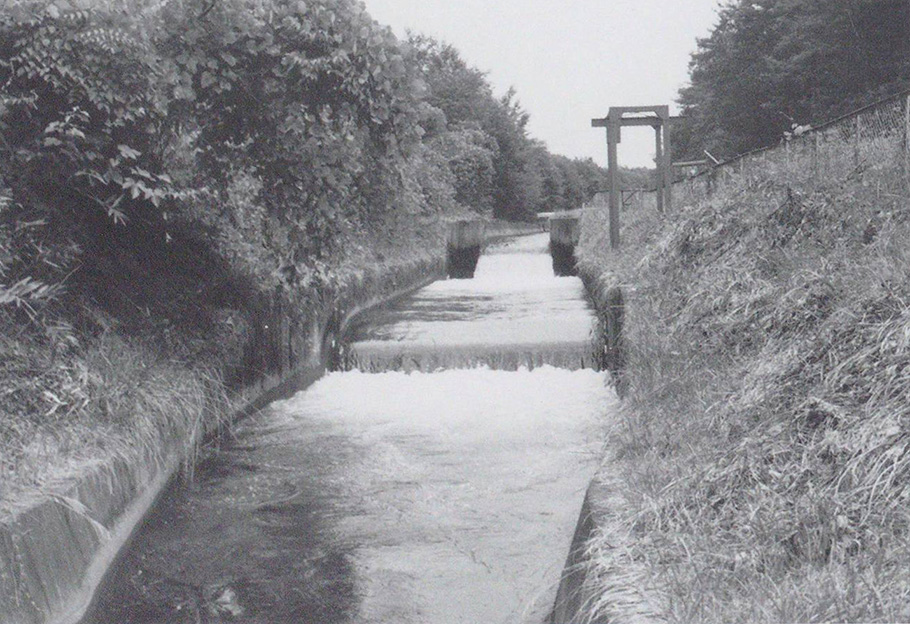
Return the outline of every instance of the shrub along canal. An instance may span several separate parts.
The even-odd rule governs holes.
[[[360,319],[342,356],[346,371],[333,372],[290,399],[276,403],[236,428],[230,442],[202,463],[192,484],[171,488],[113,571],[86,621],[102,624],[206,622],[306,623],[492,623],[543,622],[551,607],[586,488],[597,467],[604,422],[615,398],[603,374],[587,368],[593,315],[577,277],[554,277],[545,234],[498,243],[482,255],[474,280],[442,280]]]

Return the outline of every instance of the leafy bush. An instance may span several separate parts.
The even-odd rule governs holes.
[[[233,390],[300,360],[281,331],[297,332],[344,287],[362,285],[365,270],[440,252],[446,219],[472,214],[527,217],[540,206],[538,161],[550,156],[525,135],[527,116],[511,95],[497,101],[483,75],[461,63],[454,52],[403,44],[369,16],[357,0],[67,0],[9,0],[0,11],[0,307],[0,401],[8,410],[0,420],[0,454],[5,474],[15,474],[30,463],[29,437],[64,440],[60,460],[103,451],[104,435],[88,435],[94,411],[113,404],[128,439],[130,401],[143,401],[110,370],[111,350],[126,350],[122,379],[142,379],[145,370],[167,370],[164,379],[181,397],[180,370],[196,383],[216,366]],[[442,67],[468,78],[465,89],[447,89]],[[53,453],[31,455],[36,471]],[[146,423],[136,423],[133,434],[147,440]],[[166,427],[167,414],[151,409]],[[112,377],[114,389],[96,381]]]

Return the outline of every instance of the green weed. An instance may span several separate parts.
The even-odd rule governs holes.
[[[910,224],[903,195],[883,194],[871,171],[816,185],[793,185],[771,165],[766,172],[752,170],[749,180],[732,180],[711,197],[681,197],[684,208],[659,216],[651,206],[624,216],[624,248],[616,253],[605,248],[606,215],[596,209],[585,216],[581,261],[609,273],[625,288],[629,391],[603,472],[613,474],[625,509],[619,523],[592,543],[591,578],[601,579],[604,600],[591,604],[591,618],[609,611],[617,535],[625,535],[623,551],[656,589],[661,619],[680,622],[905,621],[910,617],[910,585],[905,576],[910,509]]]

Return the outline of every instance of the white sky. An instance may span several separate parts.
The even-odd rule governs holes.
[[[605,129],[590,128],[591,118],[605,117],[610,106],[670,104],[672,112],[679,87],[687,83],[689,58],[696,46],[696,37],[706,37],[715,22],[718,0],[364,0],[369,13],[380,23],[391,26],[400,38],[408,28],[453,43],[468,63],[487,72],[497,97],[514,85],[523,108],[530,113],[529,134],[545,142],[551,151],[573,157],[589,157],[606,166]],[[619,150],[621,165],[653,167],[654,135],[652,128],[625,128]]]

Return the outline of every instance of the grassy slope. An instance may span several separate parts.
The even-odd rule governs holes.
[[[613,273],[626,289],[630,388],[605,471],[619,471],[619,493],[626,504],[622,525],[632,535],[626,557],[646,570],[669,621],[907,621],[910,617],[908,526],[910,518],[910,216],[899,193],[884,193],[871,172],[819,183],[787,185],[788,176],[769,169],[746,182],[734,180],[706,201],[683,198],[676,213],[660,220],[651,207],[625,216],[623,253],[608,252],[605,214],[588,214],[583,228],[582,263]],[[605,535],[592,551],[606,553],[593,563],[604,571],[616,562]],[[609,595],[609,578],[599,590]]]
[[[256,281],[240,275],[200,244],[178,238],[167,250],[141,244],[92,249],[68,283],[64,298],[31,318],[22,310],[0,309],[0,523],[50,494],[61,493],[85,472],[113,457],[129,457],[160,447],[159,439],[176,430],[215,430],[244,399],[240,386],[227,387],[241,361],[258,301],[267,300],[272,292],[260,292]],[[391,223],[368,234],[351,234],[326,271],[326,287],[292,295],[287,310],[315,310],[327,292],[339,292],[369,271],[387,272],[408,262],[438,254],[443,247],[441,223]],[[399,239],[390,237],[393,225]]]

